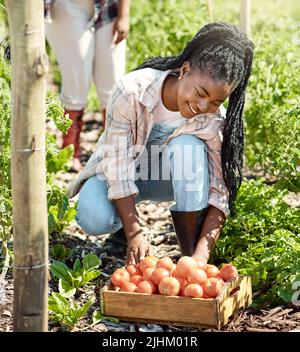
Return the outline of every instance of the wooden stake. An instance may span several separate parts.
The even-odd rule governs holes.
[[[249,38],[251,35],[251,0],[241,0],[240,19],[240,26],[248,36]]]
[[[12,130],[11,134],[12,146],[12,184],[14,252],[14,331],[47,331],[48,325],[47,303],[48,283],[48,234],[46,186],[45,143],[45,110],[46,76],[48,65],[47,57],[45,51],[45,42],[43,8],[43,0],[6,0],[11,41],[12,75]]]

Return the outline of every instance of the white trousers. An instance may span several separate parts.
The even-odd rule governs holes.
[[[57,59],[60,68],[62,79],[62,85],[60,98],[63,105],[66,109],[73,110],[80,110],[85,107],[88,93],[91,83],[94,82],[96,87],[97,93],[101,103],[101,107],[105,109],[110,94],[115,83],[125,72],[126,40],[121,41],[117,46],[113,42],[113,25],[114,21],[100,28],[95,31],[91,26],[91,19],[94,13],[94,0],[55,0],[51,14],[53,22],[45,24],[46,28],[46,37]]]

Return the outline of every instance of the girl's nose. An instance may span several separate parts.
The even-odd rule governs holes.
[[[205,100],[201,100],[197,105],[198,109],[200,112],[201,113],[207,113],[209,108],[208,105],[207,101]]]

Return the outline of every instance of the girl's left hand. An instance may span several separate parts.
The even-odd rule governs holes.
[[[114,23],[113,30],[113,41],[116,45],[124,39],[126,39],[128,35],[130,27],[129,22],[129,16],[125,16],[121,17],[118,17]]]

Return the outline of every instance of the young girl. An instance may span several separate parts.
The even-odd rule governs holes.
[[[83,170],[69,188],[69,196],[74,197],[80,190],[76,221],[89,235],[98,235],[106,233],[124,232],[127,240],[127,263],[135,263],[154,252],[142,232],[136,206],[141,200],[166,201],[176,201],[170,209],[182,255],[189,255],[206,263],[222,228],[227,215],[234,212],[234,203],[241,180],[241,173],[243,162],[243,143],[244,139],[242,115],[246,88],[251,70],[253,55],[253,44],[238,27],[225,23],[212,23],[204,26],[187,45],[179,56],[152,58],[122,78],[115,86],[107,106],[107,128],[99,140],[96,150]],[[221,105],[228,97],[229,101],[227,112]]]

